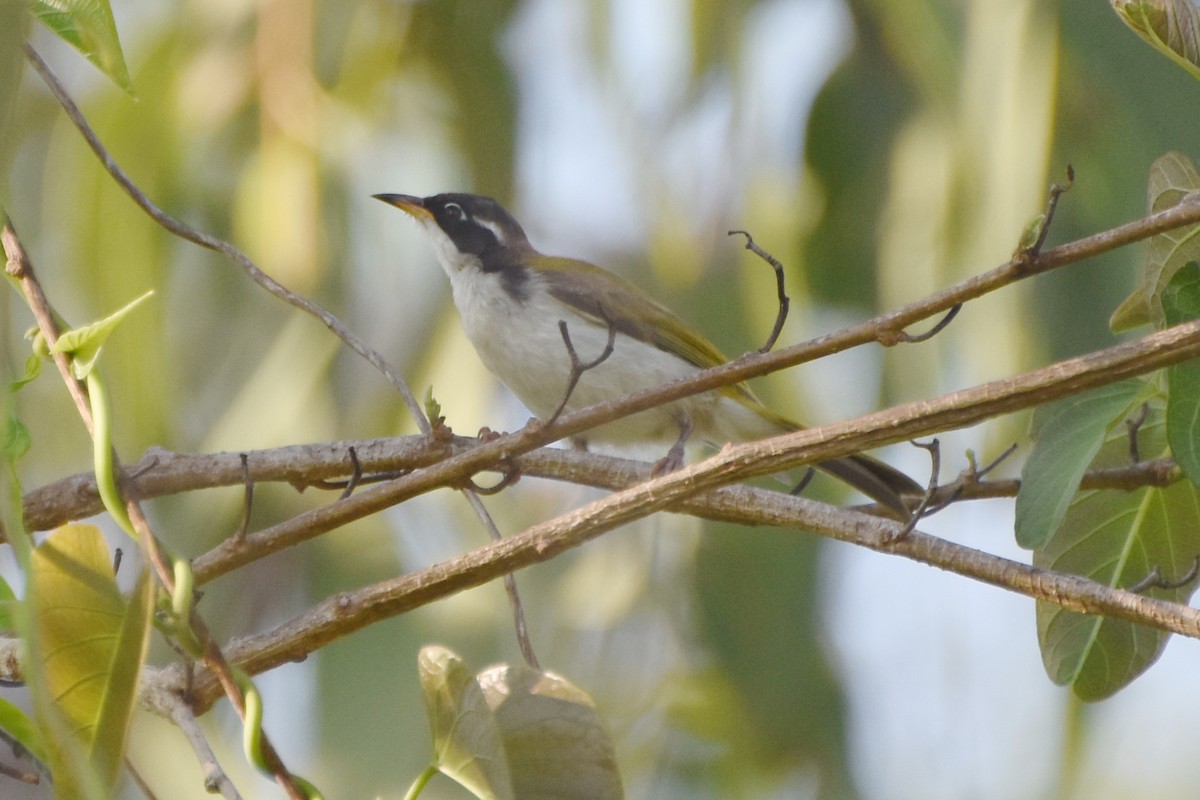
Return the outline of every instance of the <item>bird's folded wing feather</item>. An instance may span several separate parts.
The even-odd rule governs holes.
[[[701,369],[719,366],[728,360],[715,346],[669,310],[634,285],[608,271],[584,261],[557,257],[537,256],[533,265],[541,274],[551,295],[601,326],[612,326],[616,331],[673,354]],[[721,390],[758,408],[770,415],[743,382]]]

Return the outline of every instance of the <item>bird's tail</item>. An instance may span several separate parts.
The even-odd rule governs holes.
[[[857,454],[817,464],[819,468],[851,486],[896,513],[899,519],[908,520],[912,508],[903,497],[917,498],[924,494],[925,489],[902,472],[882,462],[865,455]]]

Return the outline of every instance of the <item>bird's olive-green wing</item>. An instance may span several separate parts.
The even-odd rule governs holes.
[[[631,283],[595,265],[579,260],[538,255],[532,259],[533,266],[540,271],[552,296],[602,326],[612,325],[617,331],[676,355],[702,369],[722,365],[728,360],[714,345],[668,309]],[[728,393],[754,406],[770,417],[776,416],[762,405],[744,383],[726,388]]]

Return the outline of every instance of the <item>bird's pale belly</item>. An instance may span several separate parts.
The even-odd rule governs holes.
[[[546,419],[563,400],[571,370],[571,360],[556,321],[563,316],[558,307],[531,315],[551,322],[531,325],[528,313],[520,323],[505,325],[468,325],[464,314],[464,326],[483,363],[539,418]],[[695,440],[715,444],[759,438],[781,432],[782,428],[728,396],[709,392],[607,423],[580,435],[589,442],[619,445],[660,444],[667,446],[676,441],[685,422],[690,422]],[[570,411],[622,397],[697,373],[698,368],[673,354],[620,333],[610,356],[598,365],[583,372],[565,408]],[[581,364],[592,362],[605,350],[609,331],[577,317],[568,329],[573,347]],[[476,323],[487,319],[475,314]]]

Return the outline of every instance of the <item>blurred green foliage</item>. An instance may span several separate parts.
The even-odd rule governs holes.
[[[1148,164],[1165,150],[1200,151],[1190,109],[1200,86],[1129,34],[1105,3],[1088,0],[859,0],[821,5],[852,34],[810,109],[750,68],[777,2],[697,0],[672,5],[684,40],[680,79],[648,113],[624,72],[628,32],[615,25],[630,3],[587,0],[573,27],[535,28],[553,5],[533,0],[353,0],[184,0],[165,13],[114,4],[136,101],[43,32],[31,39],[66,79],[99,135],[145,193],[174,215],[237,243],[278,279],[331,308],[394,361],[422,395],[430,383],[456,431],[521,423],[459,334],[438,268],[397,219],[368,201],[374,191],[476,190],[541,214],[522,216],[535,239],[581,231],[578,256],[604,255],[697,322],[730,353],[756,346],[775,315],[769,280],[723,232],[743,227],[787,265],[796,308],[784,338],[823,333],[828,322],[893,307],[1005,261],[1068,162],[1079,174],[1050,231],[1050,245],[1139,216]],[[629,796],[778,796],[800,782],[822,797],[855,796],[854,755],[846,753],[846,708],[817,612],[823,547],[776,532],[739,535],[666,518],[608,538],[520,578],[542,660],[590,692],[612,727]],[[242,449],[412,430],[388,386],[314,324],[261,295],[228,262],[171,238],[131,205],[27,69],[15,91],[22,24],[0,23],[0,192],[59,311],[78,324],[153,288],[159,299],[129,319],[104,356],[120,451],[130,458],[153,444],[175,450]],[[415,672],[419,646],[440,641],[480,664],[517,658],[501,591],[489,586],[376,627],[285,673],[317,688],[274,723],[286,750],[310,748],[311,778],[341,796],[395,795],[430,756]],[[1110,342],[1105,320],[1132,284],[1137,255],[1123,250],[972,304],[948,331],[925,346],[888,352],[830,388],[806,382],[803,369],[764,382],[765,393],[789,411],[866,410],[996,377]],[[335,591],[457,554],[485,538],[456,496],[446,493],[361,523],[213,584],[202,609],[223,636],[264,630]],[[19,412],[32,433],[26,488],[87,468],[90,450],[69,402],[52,380],[41,380],[21,393]],[[578,78],[579,100],[599,98],[598,138],[536,150],[530,131],[554,121],[527,112],[536,76]],[[174,548],[198,554],[237,527],[240,490],[153,503]],[[506,533],[581,501],[581,491],[525,483],[489,503]],[[199,779],[182,786],[174,768],[191,754],[135,732],[135,741],[175,797],[204,795]],[[768,155],[757,137],[771,107],[799,108],[783,157]],[[266,490],[255,503],[256,525],[328,499]],[[538,198],[545,174],[573,176],[570,195]],[[978,447],[1020,436],[1020,419],[984,430]],[[535,35],[570,37],[571,65]],[[293,698],[267,686],[267,723]],[[6,349],[20,354],[21,314],[8,322]],[[13,0],[0,0],[2,20],[21,17]],[[525,52],[537,74],[515,69]],[[557,114],[584,113],[563,100]]]

